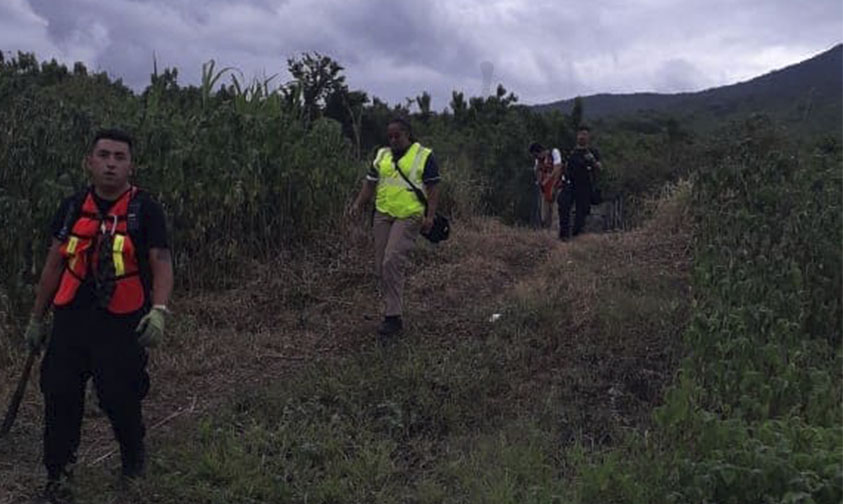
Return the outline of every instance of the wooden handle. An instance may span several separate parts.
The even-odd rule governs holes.
[[[26,388],[31,370],[38,352],[37,350],[30,350],[21,376],[18,381],[17,387],[7,409],[0,431],[0,438],[4,437],[10,430],[16,418],[18,410]]]

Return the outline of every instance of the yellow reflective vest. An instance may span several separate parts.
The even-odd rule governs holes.
[[[379,175],[375,202],[377,211],[401,219],[422,216],[425,210],[424,206],[409,185],[396,170],[396,166],[390,147],[379,148],[373,164]],[[424,191],[423,180],[423,173],[427,158],[431,153],[431,149],[422,146],[417,142],[412,144],[397,162],[397,166],[416,187]]]

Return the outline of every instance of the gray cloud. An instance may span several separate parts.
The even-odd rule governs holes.
[[[318,51],[336,58],[346,69],[349,84],[394,103],[428,90],[436,110],[447,106],[453,88],[476,95],[482,87],[480,63],[486,59],[494,64],[493,86],[501,82],[528,104],[599,92],[688,91],[742,80],[809,57],[840,42],[843,6],[838,0],[802,2],[751,0],[605,0],[588,3],[550,0],[464,0],[335,2],[331,0],[75,0],[4,0],[0,5],[0,50],[33,50],[42,58],[55,57],[69,63],[79,59],[94,69],[106,71],[139,90],[148,83],[154,53],[160,66],[178,66],[182,82],[198,82],[202,62],[213,58],[221,65],[238,67],[248,76],[279,73],[278,82],[286,81],[286,59],[304,51]]]
[[[690,91],[699,87],[700,83],[704,83],[707,81],[706,76],[689,61],[680,58],[665,61],[658,69],[655,76],[653,89],[656,91],[665,92],[675,92]]]

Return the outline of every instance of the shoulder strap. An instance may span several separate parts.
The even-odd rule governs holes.
[[[417,197],[423,205],[427,208],[427,199],[423,191],[410,181],[400,168],[397,163],[394,162],[395,169],[399,174],[410,186]]]
[[[131,235],[136,234],[140,227],[140,214],[142,197],[141,199],[141,191],[135,187],[133,187],[127,210],[127,233]]]
[[[85,190],[79,191],[73,195],[66,212],[63,224],[58,234],[57,239],[63,242],[68,238],[73,227],[80,215],[82,207],[90,189],[86,188]]]

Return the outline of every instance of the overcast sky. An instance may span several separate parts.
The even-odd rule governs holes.
[[[160,67],[176,66],[182,83],[198,83],[202,62],[214,58],[220,66],[236,66],[248,77],[278,74],[278,84],[287,81],[286,59],[305,51],[317,51],[335,58],[345,67],[348,85],[394,103],[427,90],[433,95],[433,109],[444,109],[454,88],[475,96],[483,91],[482,62],[491,62],[493,87],[499,82],[518,95],[522,103],[532,104],[603,92],[669,92],[692,91],[737,82],[801,61],[840,43],[843,38],[843,2],[839,0],[558,0],[359,0],[0,0],[0,51],[34,51],[40,59],[55,58],[63,62],[83,61],[90,69],[103,70],[138,90],[148,84],[154,53]]]

